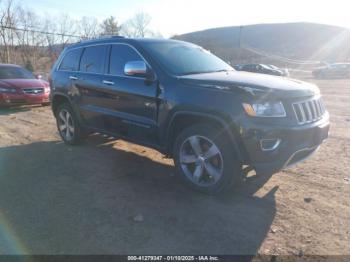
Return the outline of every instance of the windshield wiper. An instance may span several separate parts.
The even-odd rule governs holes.
[[[195,71],[187,72],[183,74],[182,75],[182,76],[196,74],[214,73],[219,72],[227,72],[232,71],[234,70],[222,69],[221,70],[205,71]]]
[[[188,72],[181,74],[181,76],[190,75],[196,74],[200,74],[209,73],[208,71],[190,71],[192,72]]]
[[[229,72],[234,70],[225,69],[221,69],[221,70],[212,71],[213,73],[216,72]]]

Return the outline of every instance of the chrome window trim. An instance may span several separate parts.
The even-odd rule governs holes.
[[[95,73],[83,72],[79,71],[61,70],[59,69],[63,60],[69,52],[74,51],[72,50],[82,49],[90,47],[105,45],[107,46],[118,45],[125,45],[133,49],[141,58],[151,70],[155,73],[155,72],[151,66],[141,53],[133,46],[127,43],[100,43],[98,44],[93,44],[76,47],[69,49],[65,55],[61,57],[55,71],[61,72],[78,73],[96,75],[119,77],[137,79],[146,79],[143,77],[137,77],[122,75],[115,75],[107,73],[108,74]],[[83,51],[80,58],[81,60],[83,53]]]

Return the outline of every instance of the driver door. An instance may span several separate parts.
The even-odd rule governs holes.
[[[110,50],[107,74],[105,74],[102,80],[104,87],[102,87],[110,93],[110,99],[107,110],[105,112],[105,122],[110,130],[125,136],[130,139],[140,141],[146,144],[156,142],[155,136],[157,127],[157,81],[150,81],[141,76],[129,76],[124,73],[125,66],[128,62],[139,61],[143,61],[147,64],[145,60],[135,48],[127,44],[112,44]]]

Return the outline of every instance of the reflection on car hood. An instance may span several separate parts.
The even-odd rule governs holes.
[[[193,84],[210,86],[215,87],[219,89],[223,89],[230,90],[241,87],[248,87],[265,92],[281,92],[285,94],[285,92],[293,93],[296,96],[309,96],[314,95],[319,93],[318,87],[313,84],[294,79],[292,79],[275,76],[238,71],[229,71],[231,72],[210,73],[190,75],[183,76],[179,77],[179,79],[188,83]]]
[[[47,81],[36,79],[0,79],[0,85],[1,87],[14,88],[22,88],[41,87],[48,87],[49,85]]]

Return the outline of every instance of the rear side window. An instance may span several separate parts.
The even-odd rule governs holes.
[[[83,72],[92,73],[96,73],[100,74],[104,73],[104,70],[107,46],[103,45],[99,45],[101,46],[97,46],[89,47],[85,48],[81,61],[80,66],[80,71]]]
[[[79,63],[82,51],[82,49],[80,48],[78,49],[72,50],[67,52],[67,53],[64,57],[59,68],[59,70],[68,71],[78,71],[79,67]]]
[[[118,45],[112,45],[111,55],[110,59],[109,74],[119,76],[124,76],[124,67],[127,62],[136,61],[143,61],[143,60],[139,54],[132,48],[130,46],[121,44],[116,44]]]

